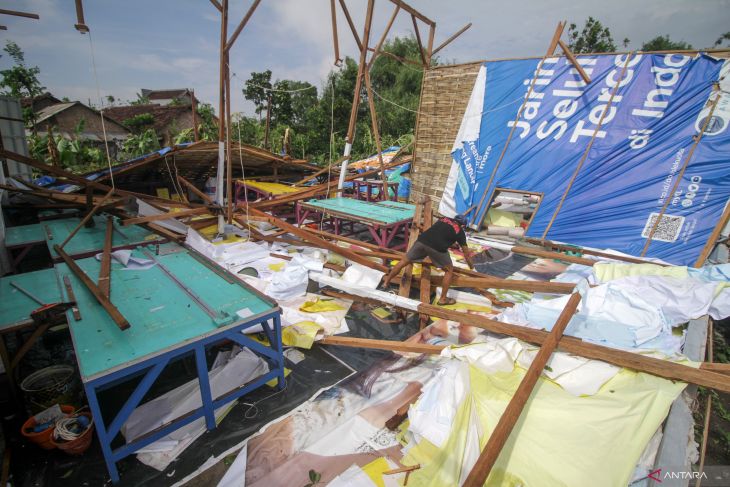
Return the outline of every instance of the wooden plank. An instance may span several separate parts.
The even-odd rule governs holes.
[[[397,5],[402,9],[427,24],[431,26],[435,26],[435,22],[427,17],[423,14],[408,4],[407,4],[401,0],[389,0],[393,3]]]
[[[101,290],[78,265],[57,243],[53,247],[57,254],[62,258],[69,268],[76,276],[87,288],[121,330],[125,330],[130,328],[130,324],[121,313],[102,292]]]
[[[155,215],[151,215],[126,219],[121,222],[123,226],[135,225],[136,224],[153,222],[163,220],[174,219],[205,214],[210,213],[209,209],[205,207],[195,208],[175,212],[171,212]]]
[[[261,0],[254,0],[253,3],[245,15],[242,19],[237,27],[231,37],[226,44],[225,49],[226,51],[230,51],[241,32],[248,22],[256,9],[260,3]]]
[[[38,14],[19,11],[10,10],[4,9],[0,9],[0,14],[28,18],[37,20],[40,18]]]
[[[383,185],[382,192],[382,196],[386,202],[389,198],[389,192],[388,179],[385,173],[382,152],[382,146],[378,124],[377,115],[369,72],[366,68],[364,72],[365,85],[368,96],[368,104],[371,117],[371,123],[373,136],[375,140],[377,153],[380,169],[380,173]]]
[[[380,264],[375,263],[366,258],[359,255],[347,249],[340,247],[313,234],[304,229],[296,227],[282,220],[250,207],[249,211],[252,215],[266,218],[268,222],[292,234],[312,243],[316,244],[321,247],[332,251],[341,255],[350,260],[371,268],[379,270],[383,272],[387,272],[388,268]]]
[[[464,26],[459,30],[434,49],[432,53],[432,56],[436,55],[439,51],[446,47],[446,46],[452,42],[472,26],[472,22],[470,22]]]
[[[63,277],[63,282],[66,292],[69,301],[76,302],[76,298],[69,278],[66,274]],[[75,321],[81,321],[81,316],[80,311],[75,304],[72,309],[72,313]]]
[[[571,63],[578,72],[581,77],[586,84],[590,84],[591,80],[580,64],[575,56],[570,49],[562,40],[558,39],[558,44],[563,51],[566,57]]]
[[[644,264],[648,263],[663,266],[669,266],[669,264],[658,263],[643,259],[633,257],[618,255],[587,249],[580,247],[573,246],[562,244],[547,240],[527,237],[526,240],[530,243],[561,251],[566,251],[579,252],[585,255],[591,255],[609,260],[615,260],[629,263]]]
[[[370,60],[368,64],[365,72],[369,72],[371,70],[372,66],[377,58],[378,54],[392,27],[394,21],[400,11],[400,7],[401,6],[397,5],[393,12],[386,27],[383,32],[375,48]],[[334,6],[334,0],[332,0],[333,4]]]
[[[509,403],[490,436],[485,446],[463,485],[467,487],[479,487],[484,484],[521,414],[543,370],[556,348],[568,324],[575,313],[581,298],[580,294],[576,293],[571,296],[552,329],[537,353]]]
[[[431,268],[427,266],[422,266],[421,270],[420,285],[420,300],[423,302],[430,302],[431,292]],[[432,225],[433,218],[432,209],[432,201],[429,199],[425,199],[423,211],[423,219],[422,230],[425,231],[429,229]],[[426,313],[421,313],[419,319],[419,329],[425,328],[428,323],[429,317]]]
[[[94,206],[83,218],[79,223],[68,235],[65,240],[61,243],[60,247],[63,248],[73,237],[79,230],[83,226],[90,220],[106,200],[110,198],[113,192],[113,189],[109,189],[111,190],[103,197],[101,201]]]
[[[342,9],[353,36],[359,51],[363,50],[363,45],[360,39],[352,19],[344,0],[339,0]]]
[[[419,343],[413,343],[383,340],[358,338],[354,337],[346,337],[337,335],[335,336],[328,336],[317,342],[322,345],[331,345],[372,349],[387,350],[401,352],[433,354],[439,354],[444,347],[440,345],[435,345]]]
[[[561,38],[562,34],[567,23],[566,21],[559,22],[553,37],[546,53],[546,57],[552,57],[557,49],[559,39]]]
[[[559,260],[566,262],[589,266],[592,266],[599,261],[576,256],[572,256],[562,253],[549,251],[541,249],[522,246],[515,246],[510,250],[514,253],[550,259]]]
[[[186,236],[182,234],[179,234],[168,229],[153,223],[148,223],[144,225],[144,226],[156,233],[170,240],[177,241],[184,240]]]
[[[413,221],[410,228],[409,239],[406,250],[407,252],[413,246],[419,236],[422,223],[423,207],[423,202],[421,202],[416,204]],[[399,285],[399,296],[406,297],[410,296],[412,281],[412,265],[408,265],[404,270],[403,276]]]
[[[424,67],[428,65],[422,41],[417,22],[416,17],[413,15],[411,16],[414,30],[415,36],[419,50],[419,53]]]
[[[728,204],[710,236],[702,251],[695,262],[693,267],[698,268],[702,267],[712,251],[719,238],[720,234],[730,220],[730,204]]]
[[[561,351],[585,358],[600,361],[639,372],[643,372],[670,380],[687,382],[725,392],[730,392],[730,376],[711,370],[718,364],[701,363],[699,369],[678,363],[586,342],[572,336],[564,336],[560,341],[557,348]],[[483,316],[452,310],[429,304],[421,303],[418,307],[418,312],[423,312],[435,317],[457,322],[465,325],[478,327],[499,334],[514,337],[526,342],[541,346],[547,338],[549,332],[501,322]],[[346,293],[323,290],[324,294],[335,297],[374,304],[386,304],[379,300],[351,295]]]
[[[215,203],[209,196],[202,191],[198,189],[195,185],[183,177],[178,175],[177,178],[180,183],[187,187],[189,191],[194,192],[192,193],[201,198],[206,204],[210,205],[214,205]]]
[[[103,295],[108,299],[110,295],[110,282],[111,260],[111,253],[114,227],[113,226],[113,217],[109,216],[107,219],[107,224],[106,228],[104,246],[102,254],[98,283],[99,288]]]

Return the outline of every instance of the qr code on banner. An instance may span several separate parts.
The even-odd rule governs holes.
[[[679,236],[684,223],[685,217],[664,214],[652,238],[652,240],[667,242],[675,242]],[[651,213],[646,223],[641,237],[648,238],[656,222],[659,215],[658,213]]]

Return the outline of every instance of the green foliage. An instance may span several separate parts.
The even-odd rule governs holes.
[[[670,39],[669,35],[660,35],[644,43],[641,48],[642,51],[655,51],[678,50],[689,50],[693,49],[692,45],[684,41],[674,41]]]
[[[304,487],[312,487],[320,483],[321,477],[321,473],[314,471],[316,470],[310,469],[308,473],[309,478],[310,482],[304,485]]]
[[[617,49],[608,27],[604,27],[600,21],[589,16],[581,32],[575,23],[570,23],[568,35],[570,48],[575,54],[586,53],[614,52]]]
[[[218,125],[212,105],[205,103],[197,103],[197,120],[200,140],[210,141],[214,141],[218,140]]]
[[[724,42],[728,45],[730,45],[730,31],[728,31],[720,36],[716,41],[714,44],[715,47],[720,47]]]
[[[136,94],[137,98],[136,100],[129,101],[130,106],[131,105],[145,105],[150,103],[149,97],[144,95],[141,92]]]
[[[83,140],[81,136],[86,122],[82,119],[76,126],[70,139],[58,134],[52,136],[57,149],[61,167],[75,173],[82,173],[101,168],[107,164],[105,152],[103,148],[87,140]],[[39,135],[35,134],[28,137],[29,147],[31,156],[48,164],[53,164],[48,149],[48,135]]]
[[[4,50],[12,59],[14,64],[11,68],[0,71],[1,78],[0,85],[3,89],[2,94],[8,95],[17,98],[29,97],[31,99],[42,94],[45,89],[38,79],[40,68],[26,66],[24,54],[20,47],[14,41],[7,41]],[[27,125],[33,125],[36,119],[35,113],[31,108],[23,111],[24,119]]]
[[[272,70],[268,70],[259,73],[255,72],[251,72],[251,78],[246,81],[243,91],[244,98],[252,102],[255,107],[255,112],[260,118],[262,112],[266,106],[268,94],[267,91],[272,88],[271,80]]]
[[[135,158],[152,152],[160,149],[160,146],[158,136],[154,130],[150,128],[136,134],[132,135],[125,140],[122,147],[123,153],[122,160]]]
[[[154,116],[150,113],[141,113],[123,121],[123,124],[133,131],[133,133],[138,134],[147,129],[151,127],[154,123]]]

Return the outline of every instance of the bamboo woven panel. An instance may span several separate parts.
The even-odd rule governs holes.
[[[450,153],[461,123],[481,62],[435,67],[425,72],[416,131],[416,144],[412,174],[412,185],[411,201],[420,201],[423,196],[429,197],[437,209],[444,188],[452,161]]]

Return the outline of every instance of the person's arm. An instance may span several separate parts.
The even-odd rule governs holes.
[[[474,266],[472,260],[472,253],[468,247],[467,245],[461,245],[461,249],[463,253],[465,259],[470,269],[474,270]]]

